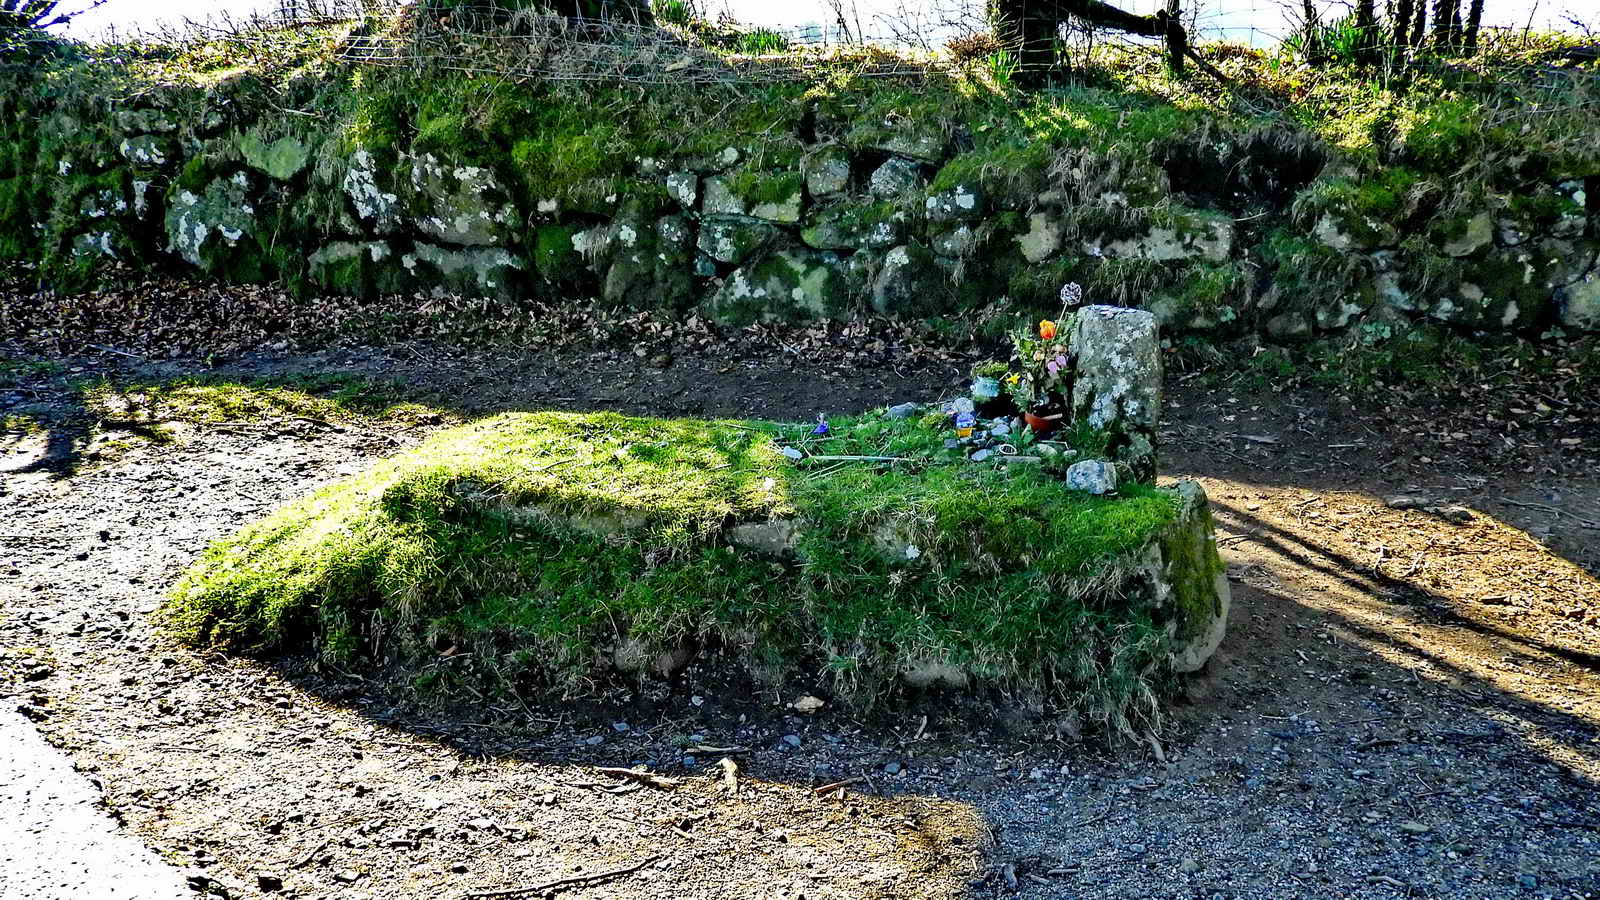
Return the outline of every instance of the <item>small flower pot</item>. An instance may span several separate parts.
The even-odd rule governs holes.
[[[1060,416],[1045,416],[1029,411],[1023,414],[1024,420],[1036,435],[1042,436],[1053,432],[1059,425]]]

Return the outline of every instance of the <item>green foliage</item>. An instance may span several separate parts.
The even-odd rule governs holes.
[[[1465,98],[1444,100],[1415,110],[1401,122],[1401,135],[1406,156],[1430,171],[1451,172],[1460,169],[1464,162],[1481,156],[1485,125],[1484,110],[1480,104]]]
[[[986,59],[988,71],[996,87],[1002,91],[1009,91],[1012,87],[1015,76],[1020,67],[1020,61],[1014,52],[1007,50],[1000,50],[990,54]]]
[[[651,656],[691,642],[736,655],[755,671],[820,666],[838,691],[863,707],[891,688],[901,670],[918,662],[951,662],[998,684],[1063,694],[1103,723],[1154,714],[1141,704],[1161,678],[1162,627],[1149,610],[1104,592],[1107,576],[1175,519],[1177,503],[1166,493],[1136,484],[1115,499],[1076,494],[1034,468],[968,464],[945,451],[942,423],[891,420],[881,414],[836,420],[830,437],[812,436],[809,426],[638,419],[614,415],[519,414],[502,416],[438,434],[423,445],[293,503],[210,549],[175,589],[164,616],[179,636],[192,642],[259,651],[308,646],[345,663],[379,643],[417,664],[435,657],[427,648],[443,640],[471,650],[495,690],[537,684],[578,691],[610,648],[632,646]],[[800,525],[796,556],[761,555],[728,543],[727,525],[792,519]],[[790,463],[777,451],[780,444],[826,456],[903,456],[901,464]]]
[[[687,27],[695,18],[694,10],[686,0],[654,0],[652,6],[656,21],[664,25]]]
[[[783,35],[770,29],[760,28],[740,34],[737,46],[738,52],[750,55],[770,55],[782,53],[789,49],[789,43]]]

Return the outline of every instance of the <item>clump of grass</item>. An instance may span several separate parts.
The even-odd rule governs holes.
[[[0,357],[0,387],[10,387],[31,379],[53,376],[61,373],[65,367],[55,362]]]
[[[46,430],[44,423],[34,416],[14,414],[0,415],[0,435],[28,435],[40,433]]]
[[[240,379],[227,376],[194,376],[168,380],[99,381],[80,388],[86,408],[102,418],[121,421],[182,422],[194,424],[249,423],[286,419],[329,421],[372,419],[395,421],[438,421],[442,415],[436,408],[408,399],[398,385],[351,376],[319,375]]]
[[[772,680],[813,671],[849,703],[869,708],[918,663],[952,664],[993,685],[1062,698],[1089,718],[1121,728],[1153,723],[1169,613],[1116,594],[1133,557],[1177,517],[1178,503],[1169,493],[1135,484],[1113,499],[1076,494],[1036,468],[978,465],[943,457],[943,430],[879,415],[835,421],[832,438],[807,437],[808,429],[754,422],[661,420],[619,415],[506,414],[441,433],[423,445],[284,507],[209,550],[174,589],[164,615],[176,635],[192,643],[260,653],[307,647],[342,665],[381,657],[427,667],[443,646],[467,651],[477,676],[492,690],[550,689],[573,694],[593,684],[624,645],[649,658],[694,645]],[[789,551],[760,553],[734,542],[734,526],[777,522],[797,535]],[[799,444],[822,455],[895,455],[908,461],[894,464],[791,464],[779,449]]]

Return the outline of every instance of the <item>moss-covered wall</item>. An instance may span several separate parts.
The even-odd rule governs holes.
[[[563,86],[442,72],[347,67],[324,51],[337,33],[308,33],[298,49],[267,60],[144,51],[131,66],[81,60],[0,80],[0,257],[38,263],[43,279],[67,286],[113,263],[173,269],[239,282],[284,282],[294,295],[455,292],[500,297],[601,298],[607,305],[701,310],[720,321],[791,320],[867,312],[924,318],[984,309],[1056,311],[1064,282],[1086,285],[1085,301],[1151,308],[1171,333],[1259,333],[1279,341],[1426,319],[1472,331],[1600,330],[1600,139],[1593,121],[1501,129],[1481,106],[1417,94],[1349,110],[1261,117],[1154,91],[1135,78],[1020,95],[974,79],[899,81],[827,76],[810,83],[718,88]]]

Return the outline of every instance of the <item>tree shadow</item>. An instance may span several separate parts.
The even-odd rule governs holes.
[[[402,777],[409,766],[433,773],[477,802],[505,803],[498,830],[553,834],[548,841],[483,848],[500,869],[470,874],[472,887],[496,891],[554,879],[556,851],[605,833],[605,846],[587,853],[621,866],[663,855],[670,859],[712,855],[714,868],[660,875],[680,885],[800,883],[822,896],[989,896],[998,893],[1040,897],[1133,890],[1141,877],[1122,852],[1128,820],[1146,823],[1138,864],[1204,892],[1245,891],[1271,868],[1264,857],[1216,864],[1204,854],[1223,840],[1248,846],[1261,818],[1286,803],[1271,792],[1327,791],[1325,807],[1393,808],[1434,827],[1438,837],[1378,835],[1362,820],[1320,812],[1284,826],[1283,838],[1308,847],[1331,833],[1429,873],[1447,873],[1446,861],[1405,856],[1422,846],[1451,847],[1457,823],[1484,819],[1474,793],[1520,796],[1537,780],[1548,783],[1534,804],[1495,813],[1498,833],[1472,832],[1484,857],[1537,840],[1548,844],[1600,829],[1587,799],[1600,782],[1599,710],[1562,707],[1559,698],[1495,676],[1504,651],[1575,669],[1568,696],[1595,696],[1596,654],[1465,613],[1456,599],[1413,578],[1368,565],[1346,551],[1212,493],[1226,555],[1242,556],[1241,536],[1264,569],[1241,572],[1232,631],[1208,673],[1186,684],[1160,764],[1144,746],[1108,750],[1074,742],[1053,720],[973,691],[907,693],[896,708],[865,719],[831,707],[806,716],[751,680],[693,670],[685,679],[614,685],[579,703],[526,695],[440,705],[414,702],[402,671],[341,672],[306,657],[209,663],[251,678],[262,672],[282,679],[291,701],[372,727],[354,766],[376,796],[416,788]],[[549,408],[662,413],[660,391],[681,388],[667,403],[701,406],[696,415],[751,414],[805,420],[814,404],[835,411],[938,393],[938,379],[897,394],[878,384],[792,389],[810,373],[769,376],[776,390],[756,391],[747,372],[634,373],[634,384],[574,377],[555,366],[521,370],[484,396],[473,396],[471,373],[443,384],[401,374],[395,397],[454,417]],[[161,764],[176,781],[196,752],[225,757],[237,741],[252,749],[248,768],[278,774],[271,796],[251,795],[250,816],[292,817],[296,800],[338,773],[302,765],[303,745],[275,738],[273,720],[240,715],[195,732],[194,744]],[[281,846],[285,858],[387,859],[371,841],[321,850],[327,833],[289,828]],[[1347,889],[1368,876],[1341,866],[1339,841],[1317,855]],[[831,867],[874,882],[873,891],[811,878]],[[1314,491],[1311,479],[1273,476],[1271,481],[1232,483]],[[636,767],[676,780],[669,788],[605,769]],[[1548,885],[1588,888],[1584,874],[1540,873]],[[421,425],[362,420],[362,427],[404,435]],[[510,858],[513,846],[539,846],[551,857]],[[726,790],[722,758],[734,761],[739,791]],[[1049,804],[1032,772],[1054,773],[1066,766],[1071,776],[1047,776]],[[1205,859],[1194,876],[1175,876],[1189,857]],[[1433,788],[1442,773],[1473,789]],[[1431,794],[1425,807],[1412,803],[1420,778]],[[369,802],[368,818],[401,815]],[[1184,790],[1174,817],[1167,787]]]

